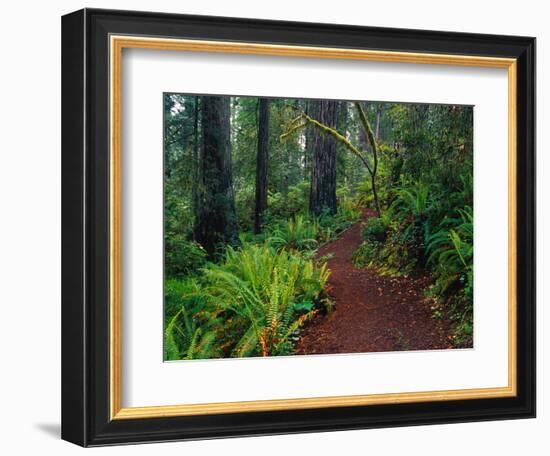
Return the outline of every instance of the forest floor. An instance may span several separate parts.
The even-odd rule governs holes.
[[[331,273],[328,283],[329,294],[336,307],[329,314],[316,316],[303,330],[296,347],[296,354],[321,354],[421,350],[452,348],[450,325],[443,320],[433,318],[431,309],[432,301],[425,297],[425,290],[431,282],[431,278],[427,273],[401,277],[382,276],[372,269],[355,267],[352,261],[352,255],[362,242],[361,227],[362,221],[359,221],[345,231],[336,239],[322,246],[317,253],[317,257],[331,256],[327,262]],[[368,211],[364,213],[363,221],[374,213]]]

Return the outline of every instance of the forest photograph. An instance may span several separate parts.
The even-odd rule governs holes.
[[[275,98],[163,93],[164,177],[164,357],[166,361],[206,359],[453,349],[473,348],[473,303],[473,106],[372,101]]]

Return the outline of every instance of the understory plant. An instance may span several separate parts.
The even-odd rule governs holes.
[[[164,351],[166,360],[197,359],[217,357],[221,354],[219,349],[216,345],[217,332],[215,328],[222,322],[217,311],[206,311],[208,303],[208,296],[202,289],[201,283],[197,277],[190,277],[183,280],[171,279],[166,281],[165,288],[165,313],[166,319],[165,326]]]
[[[422,224],[416,223],[414,218],[410,214],[401,219],[395,216],[394,212],[388,210],[380,217],[370,217],[363,226],[363,243],[354,253],[352,259],[357,267],[372,267],[382,274],[397,275],[407,275],[411,273],[417,268],[422,257],[421,251],[423,247]]]
[[[203,269],[201,278],[180,287],[172,284],[172,289],[177,288],[176,297],[170,296],[170,309],[175,314],[166,322],[165,339],[165,352],[168,359],[192,359],[197,358],[262,356],[283,355],[291,353],[300,327],[317,312],[329,308],[330,302],[324,292],[329,274],[326,264],[318,264],[299,252],[285,249],[277,250],[268,244],[258,245],[246,244],[238,249],[228,248],[223,261],[218,264],[209,264]]]
[[[438,230],[429,237],[427,243],[428,264],[432,266],[435,278],[435,282],[432,289],[432,294],[445,302],[450,309],[451,317],[456,322],[455,341],[458,346],[470,342],[473,331],[473,227],[473,211],[471,205],[457,211],[457,216],[443,220]]]
[[[280,249],[284,248],[294,250],[309,250],[314,249],[317,245],[317,237],[319,233],[319,225],[312,221],[301,215],[297,215],[296,217],[277,223],[270,229],[270,236],[268,239],[268,243],[275,248]]]
[[[168,277],[176,277],[181,278],[200,270],[204,265],[206,261],[206,251],[197,243],[188,239],[187,237],[181,234],[172,233],[168,233],[165,237],[165,272]]]
[[[308,204],[309,186],[308,182],[302,182],[300,183],[289,187],[286,193],[281,192],[269,193],[268,198],[268,212],[266,215],[267,220],[273,220],[288,219],[307,212]]]
[[[470,295],[473,288],[472,280],[473,264],[473,214],[472,207],[468,206],[458,210],[457,217],[445,219],[441,224],[439,229],[427,239],[428,264],[432,265],[438,280],[436,284],[441,295],[458,282],[464,285],[465,292]]]
[[[442,308],[453,323],[454,331],[454,343],[458,346],[470,346],[473,332],[473,210],[469,199],[471,195],[471,177],[467,174],[462,178],[463,188],[459,187],[456,192],[437,195],[437,189],[418,183],[396,189],[391,204],[380,218],[370,217],[363,227],[363,242],[353,255],[353,261],[357,267],[371,267],[384,274],[397,275],[407,275],[427,268],[433,275],[434,281],[427,293],[437,303],[439,316]],[[449,206],[449,201],[467,201],[466,205],[459,209]]]
[[[256,355],[268,356],[273,355],[288,354],[292,347],[292,338],[303,323],[313,315],[315,303],[319,302],[328,277],[326,265],[316,268],[311,260],[306,260],[303,256],[284,249],[276,252],[268,246],[250,246],[241,250],[228,250],[225,263],[206,270],[206,277],[210,283],[208,291],[224,310],[242,323],[242,334],[237,335],[231,354],[238,357]]]

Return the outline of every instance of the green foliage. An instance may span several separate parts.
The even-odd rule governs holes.
[[[386,239],[388,224],[386,219],[381,217],[371,217],[364,223],[362,232],[363,238],[368,241],[375,241],[379,243],[383,243]]]
[[[235,196],[236,213],[238,221],[239,229],[243,231],[249,231],[253,229],[254,223],[255,193],[255,187],[251,184],[247,185],[243,185],[240,191]]]
[[[427,211],[430,203],[429,196],[429,187],[426,183],[418,182],[407,188],[400,188],[396,191],[396,195],[394,201],[390,207],[390,210],[399,218],[403,218],[410,215],[414,217],[422,217]]]
[[[360,219],[361,214],[360,205],[348,186],[339,186],[337,189],[337,201],[338,205],[337,212],[337,217],[350,224],[355,222]]]
[[[219,266],[214,266],[204,272],[210,284],[208,290],[211,295],[219,300],[220,305],[235,318],[242,322],[242,332],[236,338],[230,355],[239,357],[257,355],[265,356],[287,354],[292,350],[293,337],[303,322],[312,316],[312,310],[307,311],[315,301],[319,301],[328,277],[326,266],[316,268],[311,260],[305,260],[302,256],[285,250],[275,251],[267,246],[248,246],[240,250],[228,250],[225,262]]]
[[[206,251],[198,244],[189,240],[182,234],[168,233],[165,237],[165,273],[168,278],[180,278],[196,272],[205,264],[206,258]]]
[[[352,261],[356,267],[362,268],[373,265],[374,260],[382,244],[374,240],[367,240],[362,243],[352,254]]]
[[[439,230],[430,236],[427,241],[428,264],[432,265],[437,278],[434,291],[442,296],[454,286],[459,285],[464,289],[465,296],[471,299],[473,295],[473,209],[467,205],[464,209],[459,209],[457,217],[444,219],[441,224]]]
[[[271,228],[271,235],[268,239],[268,243],[272,246],[278,249],[284,248],[294,250],[309,250],[314,249],[317,245],[317,239],[319,232],[319,225],[310,221],[301,215],[297,215],[294,219],[290,219],[276,224]]]
[[[370,218],[366,223],[363,230],[363,236],[366,243],[355,256],[357,264],[374,267],[381,272],[392,274],[409,274],[418,268],[427,265],[433,268],[434,250],[438,246],[437,241],[446,245],[454,241],[458,247],[462,239],[460,234],[453,232],[441,232],[441,227],[448,226],[455,219],[449,219],[448,214],[454,211],[444,208],[445,201],[431,197],[432,188],[425,183],[417,181],[415,183],[397,188],[393,192],[394,196],[391,204],[380,219]],[[447,193],[446,197],[453,200],[464,200],[465,193],[463,188],[455,192]],[[472,183],[470,179],[466,173],[462,179],[465,187]],[[439,292],[444,292],[444,288],[438,288]],[[428,250],[428,243],[432,244]]]
[[[319,227],[318,240],[323,243],[333,239],[341,232],[360,219],[361,212],[357,203],[350,193],[348,187],[339,187],[337,190],[337,196],[338,206],[337,213],[333,215],[325,211],[318,217],[317,222]]]
[[[194,308],[201,309],[204,305],[204,296],[201,296],[199,292],[201,285],[197,276],[192,276],[181,279],[166,279],[164,288],[165,302],[164,310],[167,317],[173,317],[180,310],[180,306],[184,304],[189,308]]]
[[[218,313],[206,311],[209,297],[204,291],[198,278],[192,277],[182,280],[170,279],[165,282],[165,338],[164,351],[166,360],[197,359],[217,357],[221,355],[220,349],[216,344],[217,333],[221,320],[217,318]]]
[[[454,318],[454,320],[457,320],[453,337],[453,342],[456,347],[466,347],[471,346],[473,335],[474,328],[473,327],[473,317],[471,311],[459,316]]]
[[[363,225],[362,234],[364,241],[352,255],[352,260],[357,267],[375,266],[376,262],[385,246],[384,244],[387,238],[390,222],[386,215],[379,217],[369,217]]]
[[[357,267],[363,267],[367,266],[376,269],[380,274],[397,276],[404,275],[408,275],[416,270],[418,263],[418,257],[414,254],[413,243],[413,239],[405,232],[401,232],[397,230],[392,230],[384,243],[374,240],[365,240],[352,256],[352,259]]]
[[[181,308],[167,324],[165,330],[165,343],[164,348],[166,360],[176,360],[205,359],[219,357],[222,353],[216,343],[217,336],[216,329],[206,330],[209,326],[215,329],[216,325],[210,320],[207,325],[204,321],[203,323],[183,306]]]
[[[185,97],[179,94],[166,94],[164,98],[164,206],[165,228],[166,233],[187,236],[193,225],[194,219],[192,207],[193,194],[196,183],[196,176],[193,170],[197,161],[195,153],[199,138],[195,128],[195,111],[198,101],[196,97]]]
[[[184,192],[185,186],[177,177],[165,178],[164,221],[164,228],[167,235],[185,235],[191,232],[193,226],[194,218],[192,211],[191,192]]]
[[[409,275],[424,263],[424,234],[426,226],[424,212],[427,199],[421,191],[419,196],[412,188],[407,189],[403,188],[397,191],[393,204],[379,218],[371,217],[364,224],[362,233],[364,239],[363,243],[353,256],[354,263],[359,267],[369,266],[374,268],[382,274],[397,275]]]
[[[469,346],[472,340],[473,324],[473,211],[470,205],[456,211],[454,216],[444,218],[435,229],[430,226],[427,214],[431,207],[423,192],[417,193],[408,190],[399,193],[402,200],[394,206],[394,210],[385,213],[386,224],[383,219],[370,218],[365,224],[363,231],[364,242],[353,254],[354,264],[358,267],[371,267],[384,274],[399,275],[408,275],[424,264],[430,268],[434,277],[434,282],[428,291],[429,295],[439,302],[446,303],[446,314],[455,322],[453,342],[458,346]],[[441,317],[441,310],[436,311]],[[388,224],[389,219],[393,220]]]
[[[326,211],[316,218],[311,218],[307,212],[307,201],[309,190],[309,184],[304,184],[289,188],[288,195],[281,194],[271,195],[269,201],[270,206],[268,220],[265,228],[270,245],[278,249],[283,248],[294,249],[304,251],[315,249],[321,244],[330,240],[360,218],[360,212],[355,201],[346,187],[337,188],[338,208],[337,213],[333,215]]]
[[[309,183],[304,181],[297,185],[289,187],[287,193],[281,192],[269,193],[268,198],[268,209],[267,220],[276,220],[292,218],[300,214],[307,214],[309,191]]]
[[[190,359],[226,356],[236,357],[281,355],[291,353],[299,328],[317,312],[329,308],[330,302],[323,292],[330,272],[325,264],[317,265],[310,259],[297,252],[283,249],[277,251],[268,245],[245,244],[241,249],[228,248],[223,262],[217,265],[210,263],[203,270],[202,278],[168,282],[166,289],[166,305],[165,354],[168,359]]]
[[[358,182],[356,187],[357,195],[357,202],[359,206],[364,207],[374,207],[374,200],[370,178],[365,178]],[[378,194],[380,201],[385,202],[388,198],[388,187],[384,183],[384,176],[385,172],[384,165],[380,165],[380,168],[378,172],[378,182],[379,180]]]

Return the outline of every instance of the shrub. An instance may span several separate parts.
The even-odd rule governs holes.
[[[198,243],[188,240],[184,235],[167,232],[165,236],[165,273],[168,278],[181,278],[187,275],[196,273],[206,263],[206,252]]]
[[[212,266],[205,270],[205,277],[209,284],[207,289],[212,299],[228,316],[228,320],[238,320],[242,324],[233,326],[240,331],[232,337],[230,354],[237,357],[259,355],[265,356],[287,354],[292,350],[293,338],[304,322],[313,315],[315,306],[323,303],[322,294],[329,274],[326,265],[315,267],[312,260],[307,260],[299,254],[284,250],[276,251],[268,246],[257,246],[251,245],[239,250],[228,249],[225,262],[218,266]]]
[[[440,224],[440,229],[430,236],[427,241],[428,264],[432,265],[437,278],[436,285],[438,294],[443,294],[450,288],[458,283],[463,286],[467,296],[471,298],[473,291],[473,211],[471,207],[467,206],[458,211],[458,217],[446,219]]]
[[[241,230],[252,230],[254,226],[255,191],[255,185],[244,185],[235,192],[235,206],[238,224]]]
[[[339,206],[338,211],[334,216],[328,213],[323,213],[317,220],[318,230],[317,239],[321,242],[326,242],[335,238],[340,233],[350,226],[360,218],[360,211],[356,209],[351,209],[351,205],[349,210]]]
[[[199,321],[194,314],[182,306],[180,310],[169,320],[165,328],[165,336],[164,351],[166,360],[205,359],[218,357],[221,355],[221,351],[217,345],[217,332],[213,329],[208,329],[214,326],[211,321],[209,325]]]
[[[361,207],[367,207],[374,208],[374,199],[370,177],[366,178],[357,184],[356,188],[357,192],[356,203]],[[383,185],[383,181],[379,171],[377,179],[377,188],[378,198],[381,203],[385,202],[388,198],[388,191],[389,187],[387,185]]]
[[[422,255],[418,252],[423,249],[422,235],[418,231],[413,218],[409,217],[403,220],[393,219],[395,215],[388,211],[380,217],[369,217],[363,227],[363,233],[364,241],[352,256],[354,263],[357,267],[372,267],[382,274],[397,275],[409,275],[417,266]]]
[[[377,253],[376,262],[378,270],[383,273],[397,275],[408,275],[414,271],[419,265],[423,248],[422,236],[416,224],[411,224],[404,226],[394,226],[389,233],[385,244],[381,247]]]
[[[355,266],[361,268],[372,265],[376,257],[376,255],[381,246],[379,242],[370,240],[362,242],[358,249],[353,252],[352,256],[352,260]]]
[[[244,231],[239,234],[240,245],[249,244],[261,244],[265,243],[269,236],[265,231],[259,233],[255,233],[252,231]]]
[[[473,214],[471,206],[467,206],[458,211],[458,217],[444,219],[437,231],[428,238],[428,263],[432,266],[436,280],[431,291],[432,295],[439,300],[443,299],[447,304],[449,314],[454,323],[454,336],[453,341],[456,346],[471,346],[473,334]]]
[[[228,248],[222,262],[218,265],[210,263],[202,270],[202,276],[167,282],[166,289],[165,359],[188,359],[229,356],[233,357],[283,355],[291,352],[300,327],[318,311],[329,309],[331,304],[324,292],[329,273],[326,264],[319,265],[302,253],[285,249],[277,250],[266,244],[262,245],[243,244],[241,249]]]
[[[309,250],[314,249],[317,245],[317,237],[319,233],[319,228],[318,224],[312,222],[300,215],[294,218],[275,224],[270,230],[270,235],[267,242],[272,246],[278,249],[284,248],[294,250]]]
[[[430,197],[429,187],[425,184],[419,182],[407,188],[397,189],[395,197],[390,207],[390,211],[398,217],[398,218],[403,219],[410,215],[416,218],[424,216],[429,208],[430,202]]]
[[[387,226],[384,219],[377,217],[371,217],[364,223],[362,233],[364,239],[370,241],[374,241],[382,243],[386,240],[386,236]]]
[[[307,212],[308,208],[309,192],[309,182],[303,182],[297,185],[289,187],[287,193],[270,193],[268,196],[268,208],[266,220],[288,219]]]
[[[173,317],[180,309],[182,304],[184,304],[190,308],[202,309],[204,306],[204,296],[201,297],[200,293],[201,285],[199,279],[196,277],[187,277],[183,279],[168,279],[165,281],[164,292],[165,299],[164,304],[164,309],[165,315],[169,318]]]
[[[356,198],[352,197],[349,187],[342,186],[337,188],[337,196],[338,208],[337,217],[342,220],[352,223],[356,221],[360,218],[361,214]]]
[[[190,277],[183,280],[167,280],[165,286],[165,334],[164,351],[166,360],[193,359],[210,358],[220,356],[221,352],[216,345],[217,334],[215,329],[221,322],[217,313],[208,310],[209,298],[204,291],[198,278]]]
[[[374,240],[365,240],[354,253],[352,257],[354,264],[358,267],[372,267],[382,274],[393,275],[397,276],[411,274],[416,268],[418,263],[418,259],[411,251],[410,240],[403,236],[403,232],[393,229],[389,234],[385,244]]]

